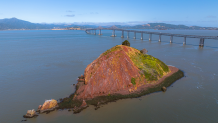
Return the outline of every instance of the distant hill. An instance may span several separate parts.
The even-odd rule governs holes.
[[[140,25],[130,26],[126,26],[116,25],[116,27],[126,29],[157,29],[161,30],[170,29],[187,29],[202,30],[218,30],[218,28],[214,27],[207,27],[193,26],[177,25],[162,23],[147,23],[149,24]]]
[[[66,26],[64,25],[47,24],[43,24],[33,23],[26,21],[15,18],[11,18],[9,19],[0,19],[0,30],[15,29],[53,29],[54,27],[59,28],[66,28]]]
[[[17,29],[46,29],[63,28],[68,29],[72,27],[75,28],[85,29],[88,28],[96,28],[99,26],[95,25],[74,25],[58,24],[45,24],[33,23],[26,21],[15,18],[11,18],[7,19],[0,19],[0,30]],[[121,25],[114,25],[118,28],[125,29],[157,29],[161,30],[172,29],[186,29],[203,30],[218,30],[218,28],[214,27],[205,27],[193,26],[177,25],[162,23],[149,23],[147,24],[131,26],[125,25],[127,26]],[[103,26],[104,28],[108,28],[112,26]]]

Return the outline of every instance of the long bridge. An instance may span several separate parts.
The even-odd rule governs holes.
[[[149,34],[149,41],[153,40],[152,39],[152,35],[154,34],[155,35],[159,35],[159,42],[161,42],[161,37],[162,35],[166,36],[170,36],[170,43],[174,42],[173,41],[173,37],[184,37],[183,45],[186,45],[186,38],[198,38],[200,39],[199,44],[200,47],[203,47],[204,45],[204,40],[207,39],[214,39],[218,40],[218,36],[207,36],[191,35],[177,34],[167,33],[155,32],[145,31],[129,30],[114,28],[95,28],[93,29],[87,29],[84,31],[88,34],[92,34],[96,35],[96,30],[99,30],[99,34],[98,35],[102,35],[101,29],[102,30],[112,30],[112,34],[111,37],[116,37],[115,31],[121,31],[122,33],[121,38],[124,38],[124,32],[127,32],[127,38],[129,38],[129,33],[132,32],[134,33],[134,37],[132,38],[136,39],[136,33],[140,33],[141,35],[141,40],[143,40],[143,34]]]

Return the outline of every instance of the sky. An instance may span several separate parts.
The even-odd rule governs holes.
[[[9,18],[13,17],[35,23],[91,23],[102,23],[135,24],[142,24],[158,22],[168,23],[175,24],[182,24],[191,26],[195,25],[200,26],[207,26],[218,27],[218,0],[0,0],[0,19]]]

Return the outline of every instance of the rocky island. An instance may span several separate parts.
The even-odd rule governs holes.
[[[97,110],[100,105],[120,99],[139,97],[153,92],[160,91],[166,91],[166,87],[170,86],[174,82],[184,76],[183,72],[177,68],[172,66],[168,66],[164,63],[158,59],[150,55],[146,54],[147,50],[140,50],[130,47],[129,41],[124,41],[122,45],[118,45],[108,50],[103,53],[95,60],[90,64],[86,67],[84,74],[80,76],[76,85],[76,92],[68,97],[61,99],[59,103],[58,102],[59,109],[69,109],[69,111],[73,110],[75,114],[79,112],[90,105],[95,105]]]
[[[37,111],[33,110],[28,110],[26,115],[22,116],[25,118],[32,118],[37,116],[41,113],[48,113],[57,109],[70,109],[67,111],[73,111],[74,113],[78,113],[90,105],[96,106],[96,111],[101,105],[106,104],[120,99],[133,98],[139,97],[157,91],[161,91],[165,92],[168,86],[169,86],[174,82],[184,76],[183,72],[177,68],[172,66],[168,66],[164,63],[158,59],[152,56],[147,54],[148,51],[146,49],[140,50],[130,47],[130,43],[126,40],[120,45],[115,46],[101,54],[99,57],[86,67],[84,75],[79,76],[78,81],[76,85],[76,92],[68,97],[59,99],[59,102],[53,99],[45,101],[43,105],[39,105]],[[25,119],[21,121],[26,121]]]

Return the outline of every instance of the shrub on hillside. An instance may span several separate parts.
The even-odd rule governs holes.
[[[122,42],[122,45],[130,46],[130,44],[128,40],[124,40],[126,41]]]

